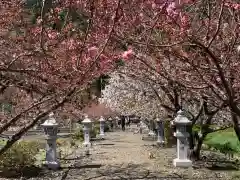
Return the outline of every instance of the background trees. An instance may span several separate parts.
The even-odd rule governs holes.
[[[147,81],[145,83],[136,79],[133,79],[125,74],[117,72],[115,72],[110,75],[109,83],[106,87],[102,92],[102,97],[100,100],[101,103],[104,103],[112,109],[124,115],[137,115],[143,118],[151,119],[155,119],[159,115],[164,118],[164,112],[160,110],[163,108],[159,104],[159,102],[151,88],[149,88]]]

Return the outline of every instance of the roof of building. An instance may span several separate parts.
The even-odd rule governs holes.
[[[118,113],[113,111],[104,104],[99,104],[93,103],[89,106],[85,107],[82,111],[83,113],[88,115],[90,117],[94,118],[102,116],[107,117],[114,116],[118,115]]]

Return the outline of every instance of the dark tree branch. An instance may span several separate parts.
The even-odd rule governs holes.
[[[0,154],[3,154],[5,152],[17,141],[30,129],[40,120],[45,117],[51,112],[55,110],[64,105],[64,103],[65,103],[70,100],[71,96],[75,93],[76,89],[77,88],[73,88],[63,99],[63,100],[53,106],[47,110],[40,114],[35,118],[34,119],[31,123],[27,125],[11,137],[11,139],[7,141],[6,145],[0,150]]]

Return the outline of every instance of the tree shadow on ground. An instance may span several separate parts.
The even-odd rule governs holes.
[[[105,138],[97,137],[95,138],[91,138],[91,141],[94,142],[104,141],[108,139]]]
[[[224,164],[217,165],[219,164],[214,164],[211,166],[206,168],[213,171],[237,171],[240,169],[234,165],[228,164],[226,164],[222,165]]]
[[[100,176],[107,179],[113,179],[126,180],[130,179],[132,180],[136,179],[140,180],[141,179],[145,180],[150,179],[157,179],[161,180],[166,179],[174,179],[179,180],[183,178],[180,175],[172,173],[171,174],[161,173],[152,172],[148,170],[143,168],[144,166],[144,164],[129,164],[127,165],[120,165],[110,166],[107,168],[103,170],[99,170],[98,172],[99,176]],[[89,179],[84,179],[86,180],[95,179],[93,178],[87,178]]]
[[[132,141],[120,140],[111,140],[111,142],[116,143],[132,143]]]
[[[99,168],[103,165],[99,164],[86,164],[88,165],[84,165],[78,166],[77,165],[66,167],[62,167],[59,169],[90,169]]]
[[[110,143],[100,143],[102,144],[98,144],[96,145],[103,146],[114,146],[116,144]]]
[[[154,179],[163,180],[186,180],[190,178],[185,176],[187,175],[185,174],[176,173],[170,170],[166,171],[158,172],[154,172],[144,168],[145,164],[130,164],[124,165],[126,164],[115,164],[117,165],[108,166],[106,165],[98,168],[98,167],[87,169],[89,165],[86,165],[86,169],[84,166],[79,166],[82,168],[76,168],[68,169],[59,179],[63,180],[68,179],[68,175],[69,176],[73,179],[90,180],[96,180],[94,179],[103,180],[113,180],[111,179],[120,180],[156,180]],[[214,178],[207,175],[206,176],[196,178],[199,180],[211,179]],[[218,178],[216,179],[220,179],[222,178]]]
[[[127,141],[121,140],[113,140],[110,142],[117,142],[115,143],[121,142],[125,143]]]
[[[143,168],[144,165],[138,164],[133,164],[123,165],[119,164],[121,165],[107,166],[101,168],[99,165],[99,169],[97,169],[95,172],[92,168],[90,174],[88,171],[87,175],[84,175],[84,173],[87,170],[83,168],[88,168],[89,165],[81,166],[81,168],[70,168],[66,171],[65,172],[60,179],[63,180],[67,179],[67,176],[76,177],[77,177],[83,180],[93,180],[99,178],[97,179],[108,180],[112,179],[121,180],[127,180],[131,179],[132,180],[136,179],[140,180],[141,179],[145,180],[149,179],[170,180],[170,179],[181,180],[182,178],[181,176],[173,173],[168,175],[150,172],[149,170]],[[98,168],[98,167],[94,167],[97,168]]]
[[[101,167],[103,165],[99,164],[89,164],[77,166],[79,165],[75,164],[74,165],[67,167],[62,167],[61,170],[64,170],[63,173],[59,179],[64,180],[68,178],[68,174],[69,176],[71,171],[72,170],[76,172],[82,172],[81,169],[85,169],[83,170],[90,169],[94,169],[98,168],[97,169]]]
[[[227,159],[213,158],[207,158],[205,155],[202,159],[203,161],[211,163],[225,163],[234,164],[240,166],[240,163],[238,159],[233,160],[235,159]]]
[[[42,175],[41,174],[44,169],[39,167],[33,166],[29,166],[31,167],[24,167],[20,169],[19,167],[19,169],[13,168],[7,168],[1,169],[0,176],[0,178],[15,178],[19,179],[23,177],[26,179],[34,177],[38,177]]]
[[[197,161],[194,162],[194,168],[196,169],[205,168],[214,171],[238,171],[240,167],[240,165],[238,161],[231,160],[218,158],[213,158],[210,156],[211,157],[204,156],[201,160]]]
[[[20,171],[16,171],[16,169],[6,169],[1,171],[0,174],[0,178],[5,178],[3,179],[11,178],[20,179],[25,178],[23,179],[42,178],[52,178],[53,173],[62,172],[61,175],[62,176],[58,179],[62,179],[62,180],[66,179],[68,175],[71,170],[78,171],[89,169],[97,169],[101,168],[102,165],[100,164],[87,164],[83,165],[73,165],[66,167],[61,167],[57,170],[54,171],[49,169],[46,167],[26,167]]]
[[[65,157],[67,158],[60,158],[59,160],[65,161],[69,161],[80,160],[84,158],[85,157],[87,157],[83,155],[81,156],[77,156],[73,158]]]
[[[153,148],[157,150],[170,149],[176,149],[176,145],[174,144],[159,144],[155,142],[156,143],[145,144],[141,146],[149,147]]]
[[[64,164],[62,164],[63,166],[56,170],[53,170],[49,169],[46,165],[40,166],[42,167],[35,166],[31,166],[27,167],[19,168],[18,169],[13,167],[5,168],[0,169],[0,179],[2,178],[6,179],[10,178],[21,179],[39,179],[37,178],[46,179],[44,178],[48,177],[51,179],[54,174],[62,174],[62,177],[59,179],[63,179],[67,177],[70,170],[76,170],[78,171],[82,169],[98,169],[103,165],[99,164],[95,164],[91,163],[92,159],[88,157],[90,156],[86,156],[82,155],[84,156],[79,156],[75,158],[68,158],[60,159],[65,161],[65,163],[70,162],[68,161],[72,161],[74,162],[64,168]],[[82,162],[86,162],[87,160],[87,163],[82,164]]]
[[[208,167],[207,168],[207,169],[215,171],[238,171],[240,167],[239,163],[234,161],[228,160],[211,159],[210,159],[206,161],[206,165],[207,164],[210,166]]]

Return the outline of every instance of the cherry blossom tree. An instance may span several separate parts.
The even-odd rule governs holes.
[[[102,98],[99,99],[100,103],[105,103],[109,107],[115,111],[120,113],[123,115],[136,115],[146,119],[155,119],[159,114],[164,119],[164,112],[161,106],[159,106],[159,102],[156,97],[151,88],[149,88],[148,84],[137,80],[132,79],[123,74],[119,74],[118,72],[113,72],[110,76],[109,84],[106,87],[102,92]]]
[[[45,117],[52,111],[57,112],[60,107],[68,109],[64,104],[67,103],[78,109],[82,109],[92,98],[86,98],[86,93],[91,86],[93,80],[115,67],[115,62],[119,57],[119,52],[117,47],[110,42],[114,31],[118,25],[116,24],[119,19],[120,0],[107,3],[100,1],[77,1],[67,0],[61,1],[45,0],[41,1],[37,0],[15,1],[0,1],[1,14],[0,47],[1,45],[0,74],[1,77],[0,86],[1,99],[6,100],[12,107],[13,111],[9,114],[4,114],[5,118],[1,123],[0,133],[2,133],[15,124],[22,124],[17,131],[0,151],[0,154],[4,152],[28,130]],[[13,88],[10,98],[6,99],[6,95]]]
[[[143,60],[148,66],[152,66],[152,60],[157,64],[156,69],[159,74],[167,79],[171,80],[173,84],[179,84],[193,93],[197,93],[207,101],[207,104],[218,109],[227,106],[229,107],[232,114],[232,120],[236,134],[240,139],[239,114],[240,116],[239,105],[239,74],[237,70],[239,67],[238,63],[239,53],[239,10],[240,6],[239,2],[234,0],[222,1],[173,1],[167,1],[162,0],[158,1],[132,1],[122,7],[125,21],[121,21],[122,25],[118,32],[115,33],[115,38],[121,42],[131,47],[122,55],[126,60],[135,55],[138,59],[143,59],[137,55],[142,54],[151,58]]]

